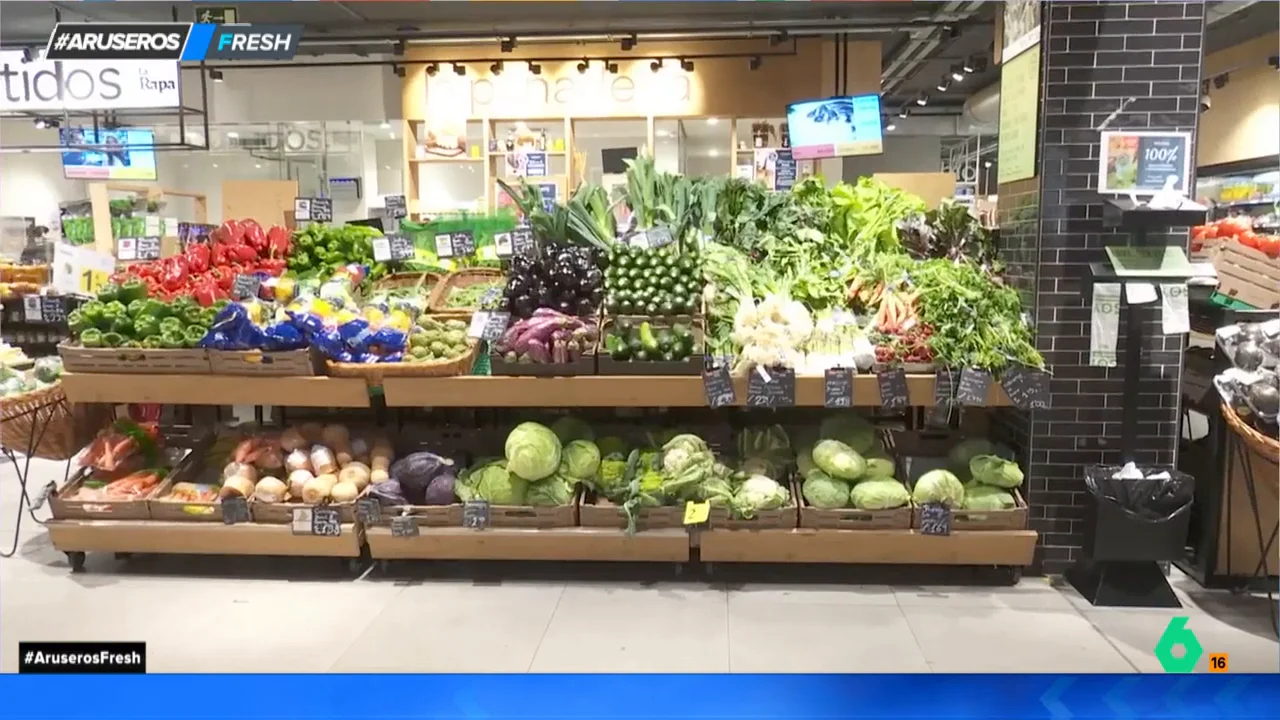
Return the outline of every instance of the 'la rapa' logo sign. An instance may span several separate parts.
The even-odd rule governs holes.
[[[96,61],[88,62],[35,60],[25,63],[21,51],[0,51],[0,112],[25,111],[43,111],[171,108],[180,105],[179,63],[169,61]]]

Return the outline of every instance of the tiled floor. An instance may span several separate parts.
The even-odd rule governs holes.
[[[353,581],[336,563],[184,558],[147,559],[126,565],[109,556],[90,556],[88,573],[70,575],[65,559],[27,517],[16,558],[0,560],[0,670],[13,671],[19,640],[145,640],[151,671],[323,672],[434,671],[628,672],[1160,672],[1151,650],[1171,617],[1184,614],[1207,652],[1227,652],[1233,672],[1278,672],[1280,654],[1263,599],[1205,592],[1181,576],[1174,583],[1187,607],[1177,611],[1095,609],[1074,592],[1032,577],[1011,588],[754,584],[727,587],[700,582],[578,581],[388,580],[375,574]],[[12,467],[0,466],[0,541],[7,550],[17,496]],[[55,469],[42,463],[40,477]]]

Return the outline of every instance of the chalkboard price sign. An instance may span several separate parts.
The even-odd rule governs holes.
[[[949,410],[955,401],[955,374],[949,370],[938,370],[935,375],[934,400],[934,407],[940,409]]]
[[[389,217],[397,219],[407,217],[407,207],[405,195],[388,195],[385,199],[385,209]]]
[[[141,237],[136,239],[136,258],[139,260],[155,260],[161,258],[161,237],[149,236],[147,237]]]
[[[250,515],[247,500],[242,496],[236,496],[223,499],[221,503],[224,524],[231,525],[250,522]]]
[[[458,257],[464,257],[474,255],[476,251],[476,245],[474,233],[470,231],[461,231],[452,233],[451,240],[453,256]]]
[[[333,212],[332,199],[325,197],[314,197],[310,199],[310,219],[315,222],[330,222],[333,218]]]
[[[1029,368],[1013,368],[1005,372],[1001,379],[1001,384],[1013,405],[1024,411],[1049,408],[1050,404],[1050,376],[1045,371]]]
[[[849,408],[853,406],[853,399],[854,391],[852,370],[845,368],[829,368],[824,371],[824,406],[828,408]]]
[[[248,274],[242,274],[236,276],[233,283],[232,292],[232,296],[237,300],[245,300],[257,298],[261,283],[260,279],[256,275]]]
[[[537,249],[537,245],[531,228],[517,228],[511,234],[512,255],[529,257],[536,255]]]
[[[702,375],[705,395],[709,407],[716,408],[733,405],[736,401],[736,394],[728,363],[706,358]]]
[[[947,506],[936,503],[927,503],[920,506],[920,531],[922,535],[943,536],[949,536],[951,532],[952,512]]]
[[[405,515],[391,518],[391,532],[393,537],[416,537],[421,534],[415,517]]]
[[[783,367],[766,368],[758,366],[751,370],[748,376],[747,399],[745,404],[749,407],[766,407],[770,408],[791,407],[795,405],[796,382],[794,369]]]
[[[312,534],[327,537],[341,537],[341,520],[339,512],[336,508],[326,507],[316,507],[312,509],[311,526]]]
[[[898,411],[906,409],[910,403],[906,374],[904,368],[892,368],[877,372],[877,383],[879,391],[881,407],[889,411]]]
[[[487,501],[479,500],[465,502],[463,506],[463,527],[474,529],[483,529],[488,527],[490,522],[490,506]]]
[[[373,525],[378,524],[381,520],[381,506],[377,499],[369,497],[357,499],[355,506],[355,513],[358,520],[365,525]]]
[[[66,321],[66,308],[63,298],[58,296],[43,296],[41,299],[40,315],[44,322],[49,323],[61,323]]]
[[[987,406],[987,398],[992,379],[991,374],[983,370],[972,368],[966,368],[960,372],[959,382],[955,397],[959,405],[982,407]]]

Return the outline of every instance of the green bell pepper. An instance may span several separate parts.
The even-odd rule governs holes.
[[[134,321],[127,315],[121,315],[114,319],[111,326],[110,331],[121,335],[127,338],[133,336],[134,328]]]
[[[196,325],[191,325],[185,329],[183,334],[185,342],[185,346],[191,348],[196,348],[208,332],[207,328]]]
[[[178,317],[167,317],[159,320],[159,328],[161,333],[172,332],[181,333],[184,327],[183,323]]]
[[[126,339],[123,335],[115,332],[105,332],[101,337],[103,346],[113,348],[122,346]]]
[[[154,298],[150,298],[143,301],[143,306],[141,314],[155,318],[158,320],[170,316],[171,312],[170,306],[163,302]]]
[[[220,299],[214,302],[212,307],[215,312],[215,315],[230,305],[230,301],[226,299]]]
[[[161,333],[161,320],[153,316],[142,315],[136,318],[133,322],[133,336],[140,339],[158,335]]]
[[[147,286],[140,280],[134,279],[130,279],[120,286],[118,293],[120,301],[127,304],[135,300],[145,300],[148,296]]]
[[[126,308],[126,313],[132,318],[137,318],[142,314],[144,307],[146,301],[138,299],[139,300],[133,300],[127,303]]]
[[[128,315],[126,305],[118,301],[112,301],[105,304],[103,310],[103,316],[107,322],[113,322],[119,317]]]
[[[80,309],[75,309],[68,313],[66,318],[70,332],[73,336],[77,336],[84,331],[93,327],[91,322],[85,317]]]
[[[185,339],[182,331],[164,331],[159,337],[160,343],[162,348],[171,349],[180,349],[185,347]]]
[[[201,308],[200,318],[195,324],[207,327],[211,327],[215,322],[218,310],[212,307],[208,308]]]
[[[97,298],[101,303],[109,303],[120,299],[120,287],[113,283],[108,283],[98,291]]]
[[[184,311],[180,317],[185,324],[190,325],[197,325],[204,324],[202,321],[204,317],[203,308],[197,307],[192,307]]]
[[[142,346],[140,341],[133,339],[128,339],[120,346],[124,348],[136,349],[140,349]]]
[[[171,315],[181,316],[181,313],[188,307],[194,307],[198,306],[194,299],[189,295],[183,295],[173,299],[168,305],[169,310]]]
[[[96,328],[91,327],[82,331],[79,336],[79,340],[82,346],[86,348],[99,348],[104,346],[104,341],[103,332]]]
[[[103,316],[105,305],[97,300],[93,300],[85,303],[76,309],[89,324],[96,327],[101,327],[104,321]]]
[[[149,349],[158,349],[162,347],[162,341],[160,335],[155,335],[144,338],[141,342],[141,347]]]

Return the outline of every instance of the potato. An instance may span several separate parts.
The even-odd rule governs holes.
[[[339,482],[333,486],[329,496],[334,502],[341,503],[353,502],[359,494],[359,489],[353,484],[349,482]]]
[[[275,477],[267,476],[258,481],[255,487],[253,497],[256,502],[275,503],[283,502],[288,495],[289,489],[284,482]]]
[[[345,482],[353,484],[357,489],[362,490],[370,483],[371,473],[368,467],[361,463],[353,462],[341,470],[338,475],[340,483]]]
[[[297,500],[302,497],[304,488],[306,483],[314,479],[314,475],[308,470],[295,470],[289,476],[288,490],[290,498]]]
[[[254,481],[242,475],[235,475],[226,479],[219,493],[219,499],[225,499],[237,496],[247,498],[251,497],[254,493],[255,488]]]
[[[333,475],[329,474],[319,476],[311,480],[304,484],[302,495],[302,502],[309,504],[319,504],[328,499],[333,488],[337,483],[337,478]]]

